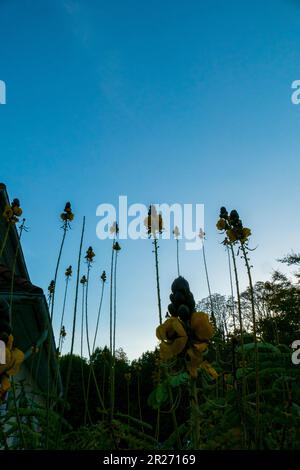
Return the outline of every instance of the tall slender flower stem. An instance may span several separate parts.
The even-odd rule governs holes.
[[[176,246],[177,262],[177,271],[178,277],[180,276],[180,272],[179,257],[179,240],[180,239],[176,238]]]
[[[112,245],[111,267],[110,274],[110,372],[109,376],[110,392],[110,420],[112,423],[113,417],[113,408],[114,404],[113,391],[114,384],[113,383],[113,373],[114,373],[113,369],[114,365],[113,352],[113,292],[114,270],[114,259],[115,251]],[[114,240],[113,243],[114,246]]]
[[[214,312],[214,308],[213,301],[210,284],[209,278],[207,265],[206,258],[205,248],[204,237],[202,240],[202,249],[203,259],[206,277],[207,284],[209,295],[211,310],[211,314],[214,326],[216,327],[216,320]]]
[[[60,247],[57,261],[55,270],[54,281],[54,287],[52,299],[51,312],[50,317],[51,323],[52,325],[54,310],[55,295],[57,279],[60,262],[64,245],[67,231],[68,229],[68,223],[69,222],[65,221],[63,227],[63,235]]]
[[[159,323],[162,324],[162,316],[161,299],[160,290],[159,273],[158,254],[158,241],[156,236],[154,234],[154,241],[153,239],[155,258],[156,277],[157,291],[158,304],[159,318]]]
[[[256,447],[259,445],[260,433],[259,429],[260,425],[260,400],[259,391],[260,387],[259,380],[259,361],[258,348],[257,335],[256,322],[255,305],[253,284],[252,279],[251,272],[251,268],[249,262],[248,254],[246,249],[245,244],[241,243],[241,247],[245,264],[247,271],[249,282],[250,297],[251,303],[251,307],[253,327],[253,332],[255,352],[255,365],[256,387],[256,418],[255,435],[255,439]]]
[[[65,310],[67,296],[68,288],[70,278],[68,275],[66,278],[66,283],[64,295],[62,311],[60,326],[59,334],[58,349],[60,353],[61,351],[63,339],[61,334],[63,325]]]
[[[112,350],[112,359],[111,382],[111,420],[113,419],[115,402],[115,359],[116,345],[115,347],[116,332],[117,306],[117,268],[118,250],[116,250],[115,257],[113,275],[114,292],[113,299],[113,327]]]
[[[235,316],[234,300],[233,285],[232,275],[231,262],[229,249],[227,244],[226,247],[226,249],[228,257],[229,275],[230,279],[231,295],[232,317],[233,319],[234,332],[235,330],[236,332]]]
[[[88,413],[87,394],[86,395],[85,384],[84,372],[83,363],[83,349],[84,329],[85,307],[85,299],[86,295],[87,283],[83,282],[85,283],[82,283],[82,306],[81,327],[80,347],[81,363],[81,371],[82,385],[82,389],[85,406],[85,420],[84,424],[86,424],[86,417]]]
[[[104,404],[102,396],[98,385],[97,380],[94,369],[92,358],[92,354],[90,346],[89,334],[88,315],[88,293],[89,281],[90,275],[91,261],[88,261],[87,280],[86,286],[85,305],[85,309],[86,331],[86,335],[88,351],[89,361],[90,371],[92,374],[99,400],[102,407],[104,410]],[[88,391],[86,395],[87,399],[85,405],[85,415],[84,419],[86,423],[86,418],[89,413],[88,406]]]
[[[191,432],[192,450],[198,450],[200,446],[200,424],[199,420],[198,399],[198,395],[196,379],[191,377],[190,382],[190,396],[191,418]]]
[[[99,326],[99,322],[101,313],[102,306],[104,293],[105,281],[102,281],[101,295],[100,300],[98,312],[97,317],[95,332],[93,342],[92,349],[92,353],[94,353],[95,349],[96,342],[98,333]]]
[[[229,244],[230,248],[235,278],[237,297],[238,310],[238,314],[240,329],[241,346],[242,356],[242,369],[243,373],[242,382],[242,394],[241,415],[241,419],[243,428],[244,444],[246,446],[247,438],[247,432],[245,422],[244,403],[246,392],[245,364],[244,338],[243,329],[242,311],[241,306],[241,302],[239,285],[239,281],[236,262],[234,250],[232,243]]]
[[[104,289],[105,281],[102,281],[102,285],[100,302],[98,312],[96,326],[93,342],[91,356],[93,356],[95,349],[96,340],[98,332],[99,323],[101,311],[103,300]],[[90,384],[92,372],[92,365],[90,364],[88,380],[87,391],[87,403],[88,403],[90,388]],[[104,406],[104,387],[102,392],[103,396],[103,408]],[[85,411],[85,423],[86,421],[87,408]],[[90,361],[92,360],[91,358]]]
[[[67,372],[65,388],[64,393],[64,402],[62,412],[60,417],[63,418],[68,396],[70,382],[72,369],[72,364],[74,347],[76,327],[77,314],[78,300],[78,296],[80,276],[80,269],[82,250],[83,242],[85,227],[85,215],[83,218],[81,234],[79,249],[77,267],[76,285],[75,292],[75,296],[73,318],[72,335],[71,340],[71,344],[69,356],[69,362]],[[57,434],[57,443],[56,448],[58,447],[58,443],[61,435],[62,419],[61,419],[59,423],[59,428]]]
[[[245,364],[244,347],[244,343],[243,324],[241,302],[239,285],[239,281],[236,262],[234,250],[232,244],[230,244],[230,248],[233,264],[235,279],[237,295],[238,313],[240,329],[241,343],[242,350],[242,354],[243,368]]]
[[[141,401],[140,386],[140,372],[138,369],[137,374],[137,380],[138,396],[138,400],[139,414],[139,418],[141,422],[143,422],[142,415]],[[144,428],[142,423],[141,429],[142,427],[142,432],[144,432]]]

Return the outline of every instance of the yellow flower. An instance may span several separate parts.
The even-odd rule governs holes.
[[[5,394],[9,389],[10,385],[9,377],[17,374],[22,363],[24,359],[24,353],[20,350],[13,347],[13,337],[14,336],[10,335],[6,347],[6,363],[0,365],[0,397],[3,398]]]
[[[248,239],[251,234],[251,230],[249,228],[245,227],[242,229],[242,233],[241,240],[240,238],[241,243],[245,243]]]
[[[197,343],[192,345],[192,347],[188,348],[187,353],[187,362],[186,366],[189,373],[192,378],[196,378],[198,373],[197,371],[203,361],[203,357],[202,353],[204,352],[207,347],[207,343]]]
[[[13,209],[13,213],[17,216],[21,216],[23,211],[22,210],[20,207],[16,206],[14,206]]]
[[[15,223],[15,221],[16,221],[14,216],[13,209],[8,205],[7,204],[3,213],[3,217],[5,218],[8,223]]]
[[[220,218],[217,223],[216,226],[218,230],[224,230],[226,226],[226,222],[225,219],[221,218]]]
[[[232,229],[228,229],[226,232],[226,233],[228,237],[230,242],[234,242],[237,241],[237,236],[236,231]]]
[[[203,342],[208,342],[213,335],[214,333],[214,329],[212,325],[209,320],[209,318],[207,314],[203,312],[194,312],[191,317],[191,327],[195,334],[198,340],[202,341]]]
[[[216,379],[218,377],[218,373],[216,371],[208,361],[203,361],[201,364],[201,368],[202,368],[214,379]]]
[[[171,317],[156,329],[156,334],[157,338],[161,341],[160,346],[160,352],[161,358],[165,361],[181,353],[185,347],[188,337],[184,327],[182,323],[179,319],[175,317]]]

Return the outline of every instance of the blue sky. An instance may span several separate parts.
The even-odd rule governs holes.
[[[7,85],[7,105],[0,105],[1,180],[6,183],[10,196],[20,198],[30,231],[24,235],[23,246],[32,281],[46,289],[53,275],[61,235],[59,215],[67,200],[71,200],[76,217],[67,238],[59,284],[63,286],[63,268],[76,262],[82,216],[88,218],[84,247],[92,245],[97,255],[92,272],[90,304],[90,322],[93,329],[99,295],[99,279],[102,269],[109,271],[110,241],[99,241],[96,236],[96,207],[103,202],[117,204],[119,195],[127,195],[129,203],[205,203],[206,249],[213,292],[230,293],[226,259],[215,225],[220,205],[238,209],[245,224],[253,228],[252,246],[259,246],[252,255],[254,280],[266,279],[278,265],[275,259],[299,247],[300,106],[291,104],[291,82],[300,78],[300,2],[295,0],[243,1],[234,0],[188,1],[109,1],[56,0],[40,2],[0,0],[0,77]],[[156,344],[157,306],[152,248],[150,240],[122,241],[118,273],[118,315],[117,342],[132,359]],[[189,280],[196,299],[207,295],[201,253],[181,250],[182,273]],[[163,310],[167,308],[170,285],[176,274],[175,244],[172,240],[160,243],[160,268]],[[108,298],[106,294],[99,344],[108,343]],[[69,334],[73,305],[73,292],[70,291],[66,323]],[[62,294],[59,290],[55,315],[58,324]],[[246,277],[241,263],[242,287],[246,287]]]

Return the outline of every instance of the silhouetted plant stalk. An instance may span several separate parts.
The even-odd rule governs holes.
[[[210,284],[206,259],[205,248],[205,232],[200,227],[199,233],[199,237],[202,242],[202,252],[204,265],[206,278],[208,291],[209,295],[211,311],[211,314],[214,326],[217,327],[216,320],[214,312],[214,308],[213,301]]]
[[[193,450],[198,450],[200,446],[200,424],[199,413],[198,396],[197,383],[196,378],[190,378],[190,395],[191,417],[191,422],[190,420],[191,427],[191,441]]]
[[[179,240],[180,232],[178,227],[176,225],[173,231],[173,234],[176,241],[176,252],[177,268],[177,272],[178,278],[180,275],[180,271],[179,254]]]
[[[259,369],[259,359],[258,350],[257,333],[256,322],[255,305],[253,284],[252,280],[251,271],[251,267],[249,263],[248,251],[247,250],[244,243],[240,242],[241,248],[247,271],[249,282],[249,287],[251,306],[252,317],[253,327],[253,332],[255,355],[255,365],[256,387],[256,414],[255,435],[255,439],[256,447],[260,446],[259,445],[260,437],[260,392]]]
[[[140,365],[137,365],[137,384],[138,400],[139,414],[139,418],[141,422],[142,423],[143,423],[142,411],[141,402],[140,384],[140,373],[141,369]],[[141,424],[142,433],[143,431],[144,433],[144,429],[143,424]]]
[[[61,317],[59,333],[58,349],[59,353],[61,353],[63,341],[64,339],[63,330],[64,332],[63,325],[65,312],[66,302],[68,290],[69,282],[71,278],[72,274],[72,266],[70,266],[66,269],[65,274],[65,287],[63,300],[63,304]]]
[[[113,237],[112,250],[111,258],[110,275],[110,367],[109,376],[110,398],[110,422],[112,422],[114,413],[114,338],[113,340],[114,326],[113,322],[114,314],[113,316],[114,308],[114,301],[113,297],[114,287],[114,279],[115,281],[114,273],[114,269],[115,265],[114,261],[116,253],[115,246],[119,230],[118,224],[119,223],[115,222],[110,229],[110,232]]]
[[[154,205],[149,205],[148,216],[144,219],[144,224],[147,230],[148,237],[153,239],[154,250],[155,258],[156,280],[157,294],[158,303],[159,323],[162,324],[162,312],[161,304],[160,285],[159,274],[158,251],[158,241],[157,237],[162,233],[164,229],[163,226],[163,222],[162,215],[157,213],[157,211]]]
[[[57,281],[58,272],[61,258],[67,232],[70,227],[70,222],[74,219],[74,215],[72,211],[70,202],[67,202],[63,211],[60,216],[62,221],[63,221],[63,227],[62,225],[63,234],[60,246],[56,265],[54,277],[53,282],[54,280],[54,289],[52,295],[51,312],[50,317],[51,323],[52,325],[53,319],[55,299],[55,293]]]
[[[52,336],[53,332],[52,329],[54,309],[55,299],[55,294],[59,267],[67,232],[70,227],[70,222],[74,219],[74,215],[72,211],[70,202],[66,202],[64,210],[61,214],[60,217],[63,222],[62,231],[63,229],[63,235],[60,247],[56,265],[54,278],[51,282],[49,288],[51,285],[51,293],[48,287],[49,293],[49,308],[51,305],[50,316],[50,323],[48,333],[48,347],[49,355],[48,353],[47,376],[47,428],[46,443],[46,447],[48,450],[49,438],[49,420],[50,416],[49,413],[51,405],[50,400],[50,365],[52,353],[52,344],[51,344],[53,340]]]
[[[250,264],[249,263],[248,252],[246,248],[248,243],[248,240],[251,235],[251,230],[243,225],[238,213],[236,210],[231,210],[229,217],[225,208],[221,208],[220,219],[218,224],[223,225],[230,243],[233,244],[239,243],[245,263],[249,281],[249,287],[250,295],[253,327],[255,358],[255,370],[256,380],[255,384],[256,402],[255,436],[255,444],[257,449],[259,444],[260,434],[259,424],[260,418],[259,383],[258,347],[257,341],[256,326],[255,309],[253,285],[252,281]]]
[[[233,322],[234,332],[236,331],[235,314],[234,296],[233,289],[232,271],[231,264],[230,254],[229,250],[228,245],[225,245],[228,259],[229,275],[230,279],[231,297],[231,306],[232,316]]]
[[[85,310],[85,303],[86,293],[87,283],[87,279],[85,275],[83,275],[80,281],[82,285],[82,299],[81,326],[80,345],[81,367],[82,391],[85,406],[86,414],[88,414],[88,409],[86,392],[85,387],[84,367],[83,365],[84,357],[83,348],[84,332]],[[86,421],[85,420],[84,425],[86,425]],[[86,415],[85,418],[86,420]]]
[[[100,404],[104,411],[104,404],[103,400],[98,384],[94,369],[91,350],[90,345],[89,333],[88,316],[88,292],[90,276],[90,271],[93,261],[95,254],[91,245],[87,250],[85,258],[87,263],[87,277],[85,297],[85,312],[86,332],[86,336],[88,352],[89,362],[89,370],[93,376],[95,386]],[[88,390],[86,394],[87,399],[85,405],[85,412],[84,421],[86,424],[87,415],[90,416],[88,406]]]
[[[58,448],[58,445],[61,435],[62,422],[67,401],[72,369],[72,363],[74,347],[76,327],[77,313],[78,301],[78,297],[80,277],[80,269],[82,250],[83,242],[85,227],[85,217],[83,217],[80,242],[79,248],[77,268],[74,305],[72,330],[70,352],[70,358],[67,370],[66,378],[66,382],[64,392],[64,399],[61,416],[61,420],[59,422],[59,426],[57,436],[56,448]]]
[[[127,411],[128,419],[127,423],[129,426],[130,422],[130,389],[131,373],[126,373],[124,377],[125,377],[127,389]]]
[[[95,349],[96,342],[98,331],[101,312],[103,300],[105,281],[106,283],[106,274],[104,270],[101,276],[102,285],[100,300],[98,312],[97,317],[95,332],[93,342],[89,367],[89,371],[87,389],[87,402],[88,404],[90,388],[90,384],[92,372],[92,365],[91,363]],[[104,385],[103,387],[102,394],[103,404],[103,408],[105,407],[104,402]],[[85,422],[86,420],[86,416],[87,410],[85,410]]]
[[[118,253],[121,248],[118,242],[119,241],[115,241],[113,247],[115,254],[114,266],[113,275],[114,293],[113,300],[113,313],[114,311],[113,320],[113,336],[112,341],[113,339],[112,347],[113,351],[112,356],[112,368],[111,373],[112,371],[111,384],[111,418],[112,420],[114,415],[115,399],[115,366],[116,344],[116,332],[117,310],[117,267]]]
[[[236,211],[232,211],[229,215],[225,207],[221,207],[220,212],[219,219],[216,225],[217,229],[227,234],[223,242],[223,243],[230,251],[233,267],[236,289],[237,299],[238,315],[240,331],[240,337],[242,361],[242,397],[239,401],[241,414],[241,422],[243,429],[244,448],[247,444],[247,432],[245,420],[246,385],[245,368],[245,361],[244,338],[243,323],[240,292],[238,272],[237,269],[236,258],[234,250],[234,245],[237,240],[234,227],[232,226],[231,217],[232,212],[235,216]]]

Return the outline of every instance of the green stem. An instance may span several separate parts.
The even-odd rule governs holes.
[[[179,241],[177,237],[176,241],[176,245],[177,259],[177,269],[178,277],[180,276],[180,272],[179,259]]]
[[[74,346],[77,316],[78,296],[80,276],[80,268],[82,249],[85,227],[85,217],[83,217],[82,229],[81,234],[79,250],[78,256],[77,271],[75,298],[74,306],[73,321],[72,333],[70,353],[70,357],[67,372],[66,382],[64,396],[65,400],[62,409],[61,417],[63,418],[68,395],[70,382],[71,379],[72,363]],[[62,419],[61,419],[59,424],[59,428],[57,434],[57,443],[56,447],[57,449],[61,433],[62,423]]]
[[[154,234],[154,242],[153,240],[155,257],[156,277],[157,291],[158,303],[159,319],[159,323],[162,324],[162,316],[161,299],[160,292],[159,273],[158,254],[158,245],[156,236]]]
[[[216,318],[215,318],[213,302],[210,284],[207,265],[206,259],[205,248],[204,239],[202,243],[202,248],[203,258],[205,270],[207,284],[209,295],[210,302],[211,308],[211,314],[214,326],[216,327]]]
[[[115,240],[114,238],[112,248],[111,264],[110,279],[110,372],[109,376],[110,392],[110,422],[112,422],[113,418],[113,382],[113,292],[114,270],[114,255],[115,251],[113,247]]]
[[[198,450],[200,446],[200,426],[199,417],[198,400],[198,396],[196,380],[195,378],[190,378],[190,396],[191,418],[191,432],[192,450]]]
[[[81,338],[80,345],[81,365],[81,371],[82,385],[82,389],[85,406],[84,425],[86,425],[86,421],[88,413],[88,408],[87,397],[85,387],[84,373],[83,362],[83,347],[84,327],[85,307],[85,285],[83,282],[82,287],[82,306],[81,327]]]
[[[111,391],[111,419],[113,419],[115,403],[115,355],[116,347],[115,349],[116,327],[116,322],[117,310],[116,305],[117,295],[117,267],[118,251],[116,251],[115,255],[114,276],[114,308],[113,329],[113,341],[112,348],[113,346],[112,365],[112,378],[111,382],[112,386]]]
[[[93,342],[92,351],[92,356],[93,356],[95,349],[95,345],[98,332],[99,323],[102,305],[103,300],[104,288],[105,283],[103,280],[102,285],[100,303],[98,311],[96,326]],[[91,357],[90,359],[90,363],[88,380],[87,391],[87,402],[89,398],[90,387],[90,384],[92,372]],[[104,406],[104,390],[103,392],[103,408]],[[85,410],[85,422],[86,420],[86,416],[87,410]]]
[[[227,254],[228,256],[229,274],[230,278],[231,296],[232,315],[233,321],[234,331],[236,331],[235,316],[234,301],[233,286],[232,273],[230,255],[229,250],[227,245],[226,247]]]
[[[138,400],[139,414],[139,418],[141,422],[143,422],[142,415],[141,401],[140,390],[140,375],[138,370],[137,377],[138,395]],[[144,429],[143,424],[141,425],[142,431],[144,434]]]
[[[238,314],[240,329],[241,344],[242,360],[242,369],[243,373],[242,382],[242,393],[241,416],[241,420],[243,429],[244,445],[246,447],[247,439],[247,433],[245,421],[245,415],[244,406],[246,394],[246,389],[245,366],[245,359],[244,342],[243,325],[242,314],[241,303],[238,274],[234,250],[232,244],[230,244],[231,256],[232,256],[233,266],[235,278],[237,297],[238,309]]]
[[[50,317],[51,323],[51,325],[53,320],[54,306],[55,295],[56,287],[58,272],[59,267],[62,253],[67,231],[68,225],[67,226],[68,222],[66,221],[64,222],[63,231],[63,235],[60,247],[59,253],[55,270],[54,281],[54,288],[52,297],[51,312]]]
[[[62,312],[60,326],[59,335],[58,348],[59,352],[61,352],[62,342],[62,338],[61,333],[63,325],[65,310],[67,295],[69,280],[69,276],[67,276],[66,279],[66,283],[64,295]]]
[[[255,350],[255,365],[256,387],[256,418],[255,435],[255,439],[256,449],[259,445],[260,435],[260,429],[259,431],[260,423],[260,400],[259,391],[260,387],[259,380],[259,365],[258,344],[257,339],[256,318],[255,309],[254,292],[250,266],[249,263],[249,259],[247,255],[248,254],[243,243],[241,243],[242,252],[246,267],[249,281],[250,297],[251,303],[251,307],[253,326],[253,331]]]

